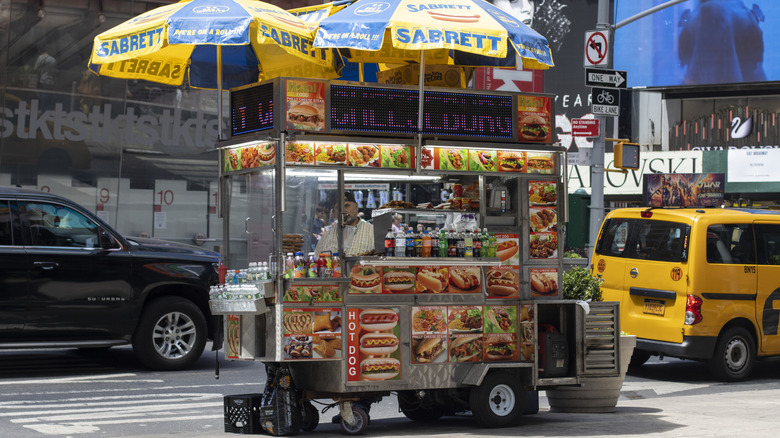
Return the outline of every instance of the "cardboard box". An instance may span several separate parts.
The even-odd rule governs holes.
[[[432,86],[458,88],[465,88],[465,77],[462,67],[445,65],[426,65],[425,85]],[[378,83],[392,84],[397,85],[419,85],[419,80],[420,68],[419,64],[412,64],[392,69],[377,72],[377,79]]]

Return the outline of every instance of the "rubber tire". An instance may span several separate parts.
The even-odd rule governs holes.
[[[710,370],[714,377],[720,380],[731,382],[743,380],[749,376],[753,368],[756,356],[756,347],[753,338],[748,330],[742,327],[731,327],[721,334],[716,345],[715,350],[709,364]]]
[[[518,378],[506,372],[490,372],[480,385],[471,389],[469,396],[469,403],[474,417],[482,426],[490,428],[499,428],[513,425],[517,422],[523,411],[524,394]]]
[[[309,432],[315,430],[319,423],[319,411],[309,402],[303,402],[301,410],[301,424],[300,429]]]
[[[356,425],[352,426],[346,423],[342,416],[341,423],[341,428],[344,433],[348,435],[359,435],[363,433],[368,425],[369,419],[368,414],[361,408],[354,406],[352,407],[353,415],[356,417],[357,421]]]
[[[420,406],[425,402],[418,399],[413,391],[398,391],[398,402],[399,408],[406,417],[411,420],[417,422],[433,422],[438,420],[447,412],[447,407],[439,404],[434,404],[427,406]],[[411,402],[408,400],[416,400],[416,402]]]
[[[133,350],[140,361],[150,369],[161,371],[172,371],[186,369],[201,357],[207,340],[207,325],[206,318],[198,307],[190,301],[180,297],[162,297],[149,302],[143,311],[132,340]],[[154,330],[160,320],[167,315],[175,315],[182,319],[188,319],[194,329],[194,339],[188,351],[178,357],[173,358],[167,357],[159,353],[155,345],[155,337]]]
[[[650,353],[640,350],[635,350],[632,355],[629,365],[630,368],[635,368],[640,367],[648,361],[652,355]]]

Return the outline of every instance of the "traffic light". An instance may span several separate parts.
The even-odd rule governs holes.
[[[639,167],[639,145],[635,143],[619,142],[614,145],[614,166],[620,169],[626,169],[637,170]]]

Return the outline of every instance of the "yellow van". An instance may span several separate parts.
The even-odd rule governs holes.
[[[728,381],[742,380],[750,374],[756,357],[780,355],[780,337],[777,332],[780,321],[780,213],[768,210],[706,208],[658,209],[654,208],[626,208],[608,212],[601,229],[592,259],[592,273],[605,280],[602,286],[604,300],[620,301],[621,329],[637,336],[637,345],[631,365],[640,365],[653,355],[709,361],[711,371],[717,378]]]

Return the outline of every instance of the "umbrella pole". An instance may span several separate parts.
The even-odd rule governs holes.
[[[221,141],[223,139],[222,132],[223,127],[222,126],[223,121],[222,118],[223,103],[222,88],[222,62],[221,45],[216,45],[217,78],[218,102],[218,141]]]
[[[359,65],[359,82],[364,82],[364,63],[360,62]]]
[[[422,144],[423,119],[424,95],[425,60],[424,51],[421,52],[419,84],[419,95],[418,118],[418,145],[416,157],[416,169],[419,170],[421,166]]]

